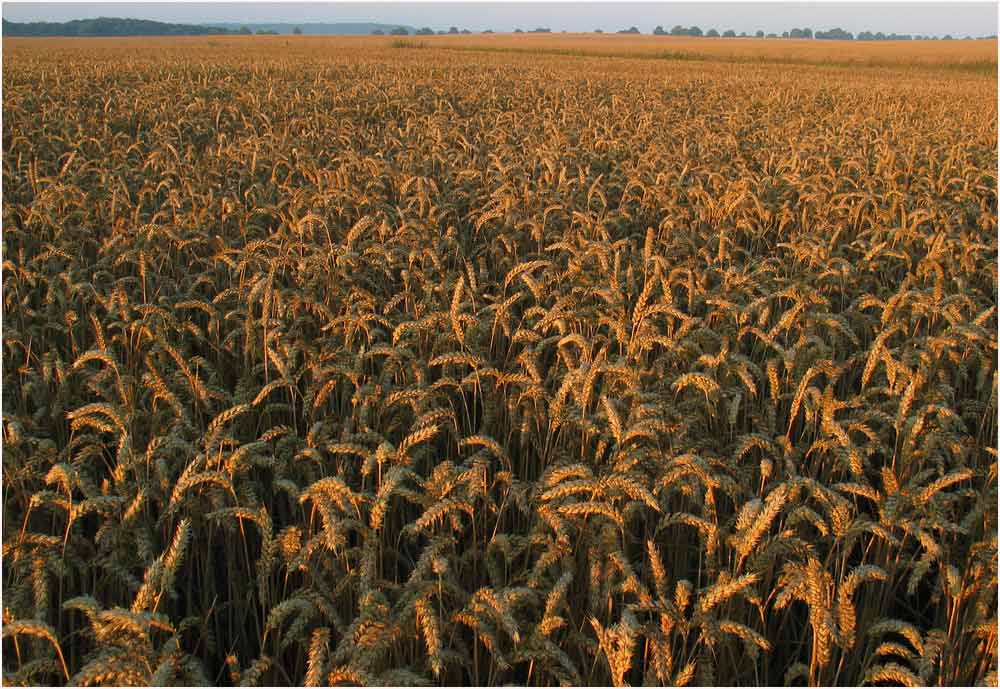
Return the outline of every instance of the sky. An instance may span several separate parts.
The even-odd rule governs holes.
[[[379,22],[445,29],[453,25],[475,31],[490,29],[501,31],[547,27],[555,31],[613,31],[634,25],[647,34],[658,24],[668,29],[675,25],[747,31],[781,32],[796,27],[827,29],[839,27],[856,33],[863,30],[928,35],[979,36],[997,34],[998,6],[997,2],[813,2],[763,3],[746,2],[650,3],[572,2],[275,2],[177,2],[173,3],[93,2],[54,3],[3,2],[2,16],[9,21],[64,21],[102,16],[135,18],[184,23],[237,22],[253,23],[276,22]]]

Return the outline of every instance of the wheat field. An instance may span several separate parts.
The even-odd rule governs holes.
[[[997,42],[851,48],[848,67],[834,46],[739,42],[715,52],[651,59],[617,37],[474,37],[442,40],[264,38],[3,41],[3,684],[15,685],[997,685]]]

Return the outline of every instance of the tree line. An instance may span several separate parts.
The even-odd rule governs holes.
[[[149,20],[99,17],[95,19],[72,20],[65,22],[12,22],[2,19],[3,36],[8,37],[81,36],[168,36],[191,35],[222,35],[236,33],[227,29],[218,27],[160,22]]]
[[[472,32],[467,29],[460,29],[452,25],[447,31],[441,30],[436,31],[428,27],[424,27],[411,32],[407,29],[403,27],[398,27],[388,31],[388,35],[399,36],[404,36],[414,34],[420,36],[455,34],[471,34]],[[371,32],[372,35],[386,35],[385,30],[377,29]],[[493,33],[490,29],[481,33]]]
[[[767,38],[839,40],[879,41],[927,40],[940,40],[931,36],[863,31],[856,35],[839,27],[824,31],[808,28],[796,28],[780,33],[766,33],[759,29],[752,35],[745,32],[738,33],[732,29],[722,31],[712,28],[704,30],[697,26],[687,27],[676,25],[669,30],[665,30],[663,26],[656,26],[652,34],[658,36],[745,38]],[[471,34],[470,30],[452,26],[446,31],[424,27],[413,32],[401,27],[388,32],[389,35],[405,36],[414,34],[424,36],[454,34]],[[512,33],[552,33],[551,28],[540,27],[527,31],[516,27]],[[619,34],[642,34],[641,30],[635,26],[615,32]],[[383,30],[374,30],[372,35],[386,35]],[[978,37],[982,39],[996,39],[996,35]],[[945,35],[941,40],[953,40],[953,36]],[[492,34],[494,30],[488,29],[479,33]],[[604,34],[603,29],[595,29],[593,33]]]
[[[3,35],[8,37],[98,37],[158,36],[246,35],[279,35],[280,32],[272,28],[259,27],[256,31],[247,26],[242,26],[238,29],[217,26],[180,24],[137,19],[100,17],[95,19],[72,20],[65,22],[13,22],[3,19],[2,23]],[[296,35],[301,35],[304,31],[297,25],[291,32]]]
[[[137,19],[99,17],[95,19],[74,20],[66,22],[18,22],[2,21],[3,35],[9,37],[52,36],[167,36],[176,35],[249,35],[254,33],[248,26],[234,29],[213,26],[170,23]],[[794,28],[781,34],[756,31],[753,35],[728,29],[721,32],[713,28],[704,31],[698,26],[687,27],[676,25],[669,30],[657,25],[651,34],[658,36],[717,37],[730,38],[742,37],[872,41],[938,40],[931,36],[862,31],[857,34],[838,28],[825,31],[806,28]],[[471,34],[470,30],[452,26],[446,31],[425,27],[412,31],[402,26],[388,30],[388,35],[405,36],[414,34],[422,36],[453,34]],[[538,27],[527,31],[517,28],[513,33],[552,33],[552,28]],[[641,34],[640,28],[634,26],[616,32],[620,34]],[[280,32],[266,28],[258,28],[256,35],[275,35]],[[372,35],[386,35],[385,29],[374,29]],[[294,27],[292,34],[302,34],[301,27]],[[941,40],[953,40],[952,35],[945,35]],[[996,39],[996,35],[979,37],[983,39]],[[480,33],[493,34],[493,30],[488,29]],[[600,28],[593,33],[604,33]]]
[[[767,33],[758,29],[752,37],[767,38],[876,41],[937,40],[938,37],[918,35],[863,31],[856,35],[839,27],[824,31],[820,30],[814,31],[808,28],[796,28],[780,33]],[[745,31],[738,34],[731,29],[720,32],[713,28],[703,32],[698,26],[686,27],[676,25],[668,31],[659,25],[652,31],[653,35],[667,36],[710,37],[751,37]],[[617,33],[641,33],[635,26]],[[950,34],[945,36],[940,40],[954,40]],[[995,39],[996,35],[979,37],[983,39]],[[965,38],[972,39],[971,35]]]

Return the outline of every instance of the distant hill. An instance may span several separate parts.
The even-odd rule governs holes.
[[[18,23],[2,19],[2,31],[4,37],[76,36],[147,36],[219,35],[235,33],[225,28],[214,26],[167,23],[148,20],[100,17],[95,19],[74,20],[66,22],[40,22]]]
[[[300,29],[303,34],[314,35],[368,35],[379,29],[387,35],[391,30],[399,28],[407,29],[410,34],[415,33],[416,29],[409,26],[397,24],[364,23],[237,23],[227,22],[229,23],[214,23],[207,26],[225,29],[231,32],[237,32],[242,28],[250,29],[254,34],[260,30],[273,31],[279,34],[292,34],[296,27]]]

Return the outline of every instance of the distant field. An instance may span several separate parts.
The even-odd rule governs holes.
[[[980,40],[876,42],[819,40],[667,37],[608,34],[531,34],[527,33],[392,37],[257,36],[253,37],[123,38],[101,43],[89,38],[16,39],[5,39],[4,46],[15,53],[45,54],[55,59],[81,49],[93,54],[150,55],[154,53],[213,54],[251,50],[268,55],[335,55],[345,50],[370,52],[395,45],[403,45],[460,50],[577,56],[610,56],[660,59],[809,64],[813,65],[947,68],[997,74],[997,40]]]
[[[896,66],[900,65],[985,67],[991,64],[995,72],[997,61],[997,42],[993,40],[967,41],[925,41],[879,42],[775,39],[661,37],[648,35],[632,36],[613,34],[493,34],[489,35],[448,36],[426,37],[426,45],[478,49],[550,52],[570,54],[657,57],[679,56],[695,59],[776,62],[784,61],[817,64]]]
[[[944,686],[997,685],[997,94],[995,42],[890,44],[530,35],[411,38],[256,37],[4,40],[3,65],[3,388],[3,685],[39,685]]]

